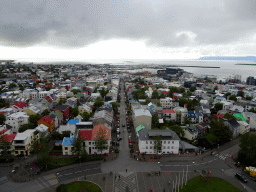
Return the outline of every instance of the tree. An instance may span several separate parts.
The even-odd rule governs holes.
[[[181,98],[177,101],[179,102],[179,106],[184,107],[184,106],[188,101],[188,100],[184,98]]]
[[[248,96],[247,95],[246,100],[250,100],[248,101],[252,100],[252,97]]]
[[[229,98],[229,100],[232,100],[237,101],[236,95],[231,95]]]
[[[88,112],[84,112],[82,115],[83,119],[83,121],[89,121],[90,115]]]
[[[71,151],[74,155],[75,153],[76,158],[79,158],[79,155],[80,157],[82,153],[85,149],[85,145],[84,147],[82,137],[80,133],[79,131],[78,133],[78,128],[77,130],[76,128],[75,135],[72,145]]]
[[[218,90],[218,86],[215,86],[214,88],[214,92],[216,90]]]
[[[2,135],[4,134],[0,135],[0,152],[1,156],[2,156],[7,159],[10,155],[11,157],[11,145],[9,141],[7,139],[7,135]]]
[[[16,85],[15,83],[11,83],[9,86],[9,89],[11,89],[17,86]]]
[[[159,99],[159,96],[157,91],[153,91],[151,99]]]
[[[231,94],[232,93],[228,92],[224,95],[227,97],[231,95]]]
[[[96,111],[97,109],[98,108],[103,105],[104,105],[103,99],[101,97],[97,97],[95,102],[93,106],[94,107],[93,110]]]
[[[42,116],[46,116],[49,115],[50,112],[46,109],[42,112]]]
[[[4,115],[2,114],[0,114],[0,124],[3,124],[4,123],[6,119]]]
[[[102,151],[108,149],[108,144],[106,139],[107,131],[102,129],[103,128],[100,128],[97,134],[97,140],[95,141],[95,145],[97,149],[97,151],[99,151],[102,155]]]
[[[225,143],[230,141],[232,137],[232,133],[229,128],[230,127],[225,126],[223,122],[221,121],[213,121],[211,127],[211,133],[212,133],[217,136],[219,144],[221,145]]]
[[[112,109],[113,109],[115,116],[117,114],[118,110],[118,106],[116,102],[111,102],[110,104],[112,105]]]
[[[162,98],[165,98],[165,96],[162,92],[161,95],[158,97]]]
[[[53,140],[57,140],[61,138],[60,133],[56,131],[55,131],[51,133],[51,139]]]
[[[21,133],[27,130],[28,129],[34,129],[35,128],[34,124],[30,123],[26,124],[21,125],[18,131],[20,132],[18,133]]]
[[[79,113],[78,108],[75,107],[70,109],[70,114],[74,117],[78,116]]]
[[[160,123],[159,122],[159,117],[158,119],[157,115],[152,115],[152,125]]]
[[[231,118],[235,119],[235,118],[232,114],[228,113],[225,113],[223,117],[226,119],[233,119]]]
[[[256,110],[254,108],[250,108],[252,109],[248,110],[248,112],[256,113]]]
[[[169,129],[173,131],[180,137],[184,137],[185,133],[183,129],[182,127],[181,129],[181,127],[177,125],[172,125],[174,126],[170,126]]]
[[[223,104],[221,103],[216,103],[214,106],[215,110],[218,111],[223,109]]]
[[[58,106],[63,104],[63,100],[59,100],[59,102],[55,105]]]
[[[70,91],[73,92],[74,95],[78,95],[76,94],[82,91],[79,89],[74,89]]]
[[[154,137],[155,141],[154,142],[154,149],[157,155],[159,154],[157,153],[160,153],[162,149],[162,136],[160,135],[158,135]]]
[[[196,86],[191,86],[190,88],[190,92],[194,92],[196,90]]]
[[[256,136],[255,134],[245,133],[245,134],[241,136],[240,140],[240,144],[239,145],[240,149],[238,153],[238,159],[243,165],[248,166],[256,166]]]
[[[95,87],[93,93],[97,93],[97,91],[98,87]]]
[[[70,137],[70,135],[71,131],[65,130],[67,131],[63,131],[62,134],[62,138],[66,137]]]
[[[109,92],[109,90],[105,90],[105,88],[102,88],[102,90],[100,92],[102,98],[104,98]]]
[[[245,97],[244,96],[244,92],[242,91],[238,91],[237,96]]]
[[[30,115],[28,121],[29,119],[29,123],[33,124],[36,128],[37,124],[37,121],[42,118],[42,116],[38,114],[34,115]]]

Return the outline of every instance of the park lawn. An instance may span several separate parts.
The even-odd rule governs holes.
[[[179,191],[182,192],[199,192],[197,191],[204,192],[241,192],[240,190],[226,181],[222,179],[218,178],[209,178],[208,182],[202,179],[201,176],[199,176],[192,179],[187,182],[187,185],[183,185],[183,186],[182,190],[180,187]]]
[[[97,185],[93,183],[85,181],[77,181],[66,185],[67,192],[80,192],[85,190],[89,192],[102,192],[101,188]]]

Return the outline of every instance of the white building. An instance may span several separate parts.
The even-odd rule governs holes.
[[[133,113],[132,115],[134,126],[135,127],[137,127],[142,124],[144,126],[151,129],[152,116],[149,110],[141,109],[133,109]]]
[[[28,122],[29,116],[24,112],[17,112],[19,113],[14,113],[8,116],[6,119],[5,123],[11,126],[12,126],[12,131],[13,133],[17,133],[19,128],[20,128],[21,125],[29,123]]]
[[[240,126],[239,127],[239,132],[240,134],[244,134],[250,131],[250,126],[247,122],[243,121],[236,121],[238,122]]]
[[[153,130],[145,128],[137,132],[138,142],[139,149],[140,153],[149,154],[156,154],[158,151],[158,154],[178,154],[179,150],[179,140],[180,140],[176,133],[168,129],[162,130]],[[159,134],[161,137],[162,149],[157,151],[155,148],[155,139]]]

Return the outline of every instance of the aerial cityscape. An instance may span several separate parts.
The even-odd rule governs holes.
[[[222,0],[212,1],[188,0],[184,1],[142,0],[82,0],[60,1],[15,0],[0,2],[0,52],[0,150],[0,192],[202,192],[256,192],[256,66],[255,1]]]

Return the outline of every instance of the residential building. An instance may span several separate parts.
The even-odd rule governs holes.
[[[184,137],[185,138],[189,140],[193,140],[197,138],[198,136],[198,130],[194,125],[191,125],[187,126],[182,126],[183,129],[185,134]]]
[[[70,137],[65,137],[63,138],[62,147],[63,155],[73,155],[73,154],[72,150],[74,149],[73,144],[75,137],[75,135],[70,134]]]
[[[68,120],[70,115],[70,106],[64,105],[60,105],[56,106],[53,110],[53,111],[57,111],[57,110],[63,113],[63,118],[64,120]]]
[[[42,117],[42,118],[38,120],[38,125],[43,124],[48,127],[48,131],[51,132],[54,130],[55,126],[55,120],[53,119],[49,116],[46,116]]]
[[[12,126],[12,131],[13,133],[17,133],[19,128],[20,128],[20,126],[28,123],[29,116],[26,113],[22,112],[16,112],[18,113],[14,113],[8,116],[7,117],[5,123],[11,126]]]
[[[150,110],[140,109],[134,109],[132,114],[133,124],[134,122],[134,127],[137,127],[142,124],[144,126],[151,129],[152,116],[149,111]]]
[[[92,109],[90,105],[87,103],[84,104],[79,106],[78,109],[80,114],[84,114],[82,113],[86,112],[90,114],[92,113]]]
[[[244,134],[250,131],[250,126],[247,122],[243,121],[236,121],[238,122],[240,126],[239,127],[239,134]]]
[[[229,128],[232,133],[232,137],[233,139],[237,137],[238,137],[239,133],[239,129],[240,125],[235,119],[232,118],[228,120],[224,119],[222,120],[224,120],[224,124],[229,127]]]
[[[174,110],[172,109],[163,109],[163,117],[166,121],[170,121],[170,120],[175,122],[176,120],[176,114]]]

